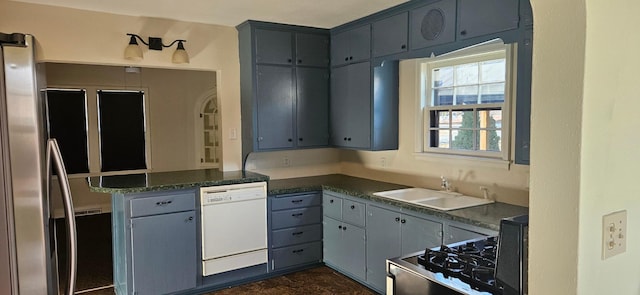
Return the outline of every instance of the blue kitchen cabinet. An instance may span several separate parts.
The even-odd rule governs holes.
[[[449,43],[455,41],[456,31],[455,27],[456,21],[456,0],[443,0],[420,7],[411,10],[410,25],[410,31],[411,49],[414,50],[437,45]]]
[[[337,66],[359,62],[367,60],[371,57],[371,26],[368,24],[334,34],[331,37],[331,66]]]
[[[405,12],[395,15],[376,21],[372,25],[372,53],[373,57],[379,57],[387,55],[399,53],[407,51],[408,45],[408,12]]]
[[[363,62],[332,69],[331,84],[330,110],[331,118],[331,141],[332,145],[340,147],[364,149],[370,148],[371,125],[371,70],[369,62]]]
[[[292,271],[301,267],[320,263],[322,259],[322,195],[320,191],[303,193],[277,195],[269,198],[270,217],[269,226],[270,230],[269,241],[270,271]]]
[[[237,27],[239,34],[241,90],[242,136],[242,153],[244,158],[253,151],[265,151],[328,146],[329,141],[328,108],[329,96],[329,31],[324,29],[251,21],[247,21]]]
[[[294,144],[293,140],[294,136],[294,128],[293,123],[294,93],[292,92],[294,88],[293,80],[294,70],[292,67],[286,67],[266,65],[257,65],[256,74],[256,89],[259,99],[256,100],[257,112],[257,143],[258,149],[263,150],[292,148]]]
[[[357,280],[366,282],[366,235],[364,227],[364,210],[359,208],[364,208],[364,203],[359,202],[343,198],[334,194],[325,193],[323,197],[323,204],[335,204],[336,206],[331,205],[334,210],[324,211],[333,213],[329,216],[323,215],[323,259],[326,264]],[[338,215],[336,211],[340,208],[342,218],[332,218]],[[336,207],[339,203],[342,207]]]
[[[505,31],[518,28],[520,19],[519,12],[519,1],[513,0],[485,0],[481,1],[475,0],[458,0],[457,27],[457,38],[462,40],[493,33]]]
[[[386,259],[392,258],[411,253],[438,246],[442,244],[442,223],[406,214],[396,210],[387,209],[367,204],[366,223],[366,230],[367,242],[366,246],[367,282],[375,289],[380,291],[385,290],[386,278]]]
[[[165,294],[193,289],[197,286],[199,240],[197,230],[195,191],[191,190],[170,191],[123,194],[114,194],[112,197],[114,265],[114,289],[116,294],[123,295]]]

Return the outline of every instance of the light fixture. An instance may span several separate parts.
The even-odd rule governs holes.
[[[173,46],[176,42],[178,43],[177,48],[172,57],[172,62],[178,64],[182,64],[189,63],[189,57],[185,49],[183,44],[186,40],[179,39],[172,42],[168,45],[164,45],[161,38],[155,37],[149,37],[147,43],[143,38],[138,35],[128,33],[127,35],[131,37],[129,43],[125,49],[125,53],[124,54],[126,59],[140,61],[143,57],[142,51],[137,42],[137,40],[141,41],[143,44],[147,45],[150,50],[161,50],[164,48]]]

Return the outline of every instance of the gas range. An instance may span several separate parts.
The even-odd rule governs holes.
[[[387,294],[411,295],[416,294],[460,294],[479,295],[502,294],[501,290],[496,286],[495,273],[497,246],[497,237],[489,237],[480,239],[472,240],[425,250],[401,257],[388,260],[387,265],[390,280],[397,281],[388,286]]]

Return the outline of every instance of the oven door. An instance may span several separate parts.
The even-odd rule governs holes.
[[[387,268],[388,274],[387,278],[386,291],[386,295],[455,295],[464,294],[444,286],[429,279],[425,276],[419,273],[413,271],[408,268],[401,265],[403,261],[394,262],[392,261],[387,261]]]

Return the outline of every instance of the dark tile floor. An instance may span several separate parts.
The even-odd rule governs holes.
[[[338,273],[331,269],[323,266],[270,279],[247,284],[219,291],[205,294],[208,295],[224,295],[247,294],[286,295],[306,294],[310,295],[320,294],[324,295],[333,294],[344,294],[361,295],[377,294],[369,289],[343,275]]]
[[[78,273],[76,285],[76,294],[83,295],[113,295],[114,291],[111,286],[113,281],[112,266],[111,235],[111,214],[99,214],[96,215],[77,217],[78,259]],[[368,295],[376,293],[343,275],[338,273],[331,269],[323,266],[265,280],[247,284],[206,294],[206,295],[257,294],[289,295],[302,294],[308,295],[323,294],[359,294]],[[64,219],[56,220],[59,249],[64,249]],[[62,262],[59,267],[61,278],[66,276],[66,266]],[[59,254],[61,262],[66,260],[61,250]]]

